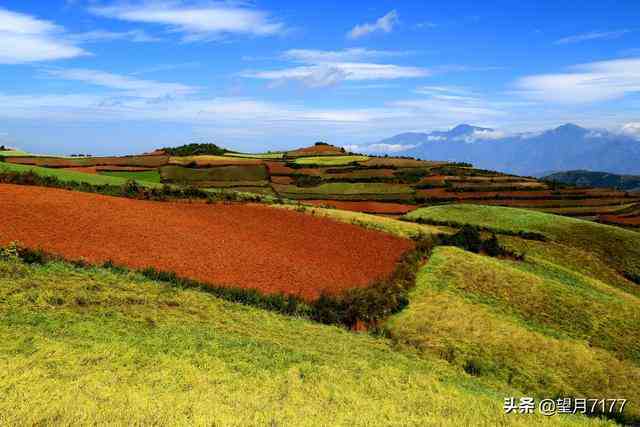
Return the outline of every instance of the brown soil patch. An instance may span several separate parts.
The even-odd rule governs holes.
[[[303,202],[314,206],[328,206],[337,209],[376,214],[405,214],[418,208],[419,206],[396,203],[390,203],[370,201],[346,201],[324,200],[308,200]]]
[[[290,151],[285,154],[289,157],[317,156],[320,155],[345,155],[346,153],[339,148],[331,145],[315,145],[313,146]]]
[[[271,178],[271,182],[278,184],[285,185],[289,185],[294,183],[294,179],[292,177],[288,176],[272,176]]]
[[[296,173],[297,170],[286,166],[284,162],[269,161],[265,161],[270,174],[273,175],[287,175],[291,174]]]
[[[98,167],[66,167],[68,168],[64,168],[64,170],[78,172],[90,174],[98,174]]]
[[[0,188],[0,244],[18,241],[31,248],[39,248],[72,259],[84,258],[93,263],[110,261],[133,268],[153,267],[207,283],[258,289],[266,293],[282,292],[301,296],[310,300],[318,297],[322,292],[335,293],[350,287],[365,287],[373,280],[391,274],[400,255],[412,247],[412,242],[379,232],[302,213],[271,208],[264,205],[179,203],[142,201],[55,189],[2,184]]]

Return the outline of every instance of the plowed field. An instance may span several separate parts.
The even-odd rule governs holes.
[[[83,258],[93,263],[101,263],[107,260],[133,268],[152,267],[208,283],[258,289],[266,293],[281,292],[297,295],[310,300],[318,297],[322,292],[335,293],[349,287],[364,287],[374,279],[391,273],[399,256],[413,246],[410,241],[351,225],[292,211],[286,211],[259,205],[180,203],[142,201],[54,189],[0,184],[0,245],[16,240],[31,248],[39,248],[73,259]]]

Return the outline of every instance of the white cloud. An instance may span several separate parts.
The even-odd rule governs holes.
[[[303,83],[313,83],[312,87],[320,87],[335,84],[341,81],[387,80],[405,78],[415,78],[428,76],[430,72],[424,68],[383,64],[352,62],[340,62],[301,66],[271,71],[246,72],[241,75],[246,77],[284,82],[288,80],[299,81]]]
[[[349,144],[341,146],[347,151],[350,152],[387,153],[396,153],[409,150],[416,147],[416,145],[390,144],[381,143],[376,144],[365,145],[353,144]]]
[[[401,51],[374,50],[363,48],[350,48],[337,51],[330,51],[307,49],[291,49],[283,53],[283,57],[297,62],[308,63],[324,63],[347,62],[359,61],[376,58],[408,55],[411,52]]]
[[[621,129],[621,133],[635,138],[640,139],[640,122],[631,122],[623,125]]]
[[[106,41],[125,40],[141,43],[148,42],[157,42],[163,40],[145,32],[144,30],[136,29],[133,30],[120,32],[116,32],[101,30],[95,30],[83,33],[70,34],[66,39],[67,39],[76,43],[90,43]]]
[[[559,39],[554,42],[554,44],[561,45],[578,43],[586,41],[604,39],[613,39],[618,38],[626,34],[631,32],[631,30],[626,29],[622,30],[603,32],[593,32],[582,34],[575,35]]]
[[[378,31],[388,33],[392,31],[394,26],[399,22],[397,11],[393,10],[375,21],[375,23],[368,23],[357,25],[346,35],[352,39],[356,39]]]
[[[52,69],[45,71],[51,76],[63,79],[76,81],[118,90],[120,96],[127,96],[150,99],[155,98],[171,97],[182,96],[194,93],[198,90],[193,87],[178,83],[166,83],[147,80],[89,69]]]
[[[550,102],[569,104],[587,103],[617,99],[633,93],[640,92],[640,58],[596,62],[574,66],[566,73],[535,75],[523,77],[516,82],[516,87],[520,94],[532,99]]]
[[[489,129],[485,130],[475,130],[469,138],[473,141],[482,140],[492,140],[501,139],[507,136],[507,135],[504,131]]]
[[[192,5],[188,5],[183,2],[169,1],[162,1],[89,8],[91,12],[98,15],[131,22],[138,22],[156,24],[167,26],[171,31],[183,33],[183,41],[195,41],[216,38],[226,34],[238,34],[258,36],[265,36],[278,34],[285,31],[285,25],[273,20],[268,13],[260,10],[218,2],[196,3]]]
[[[88,54],[86,52],[69,41],[63,40],[64,29],[48,21],[41,20],[28,15],[13,12],[0,8],[0,64],[16,64],[72,58]]]

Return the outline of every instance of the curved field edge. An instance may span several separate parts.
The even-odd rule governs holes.
[[[503,207],[459,204],[461,205],[448,205],[420,208],[402,217],[410,221],[432,222],[441,224],[445,222],[472,225],[494,229],[497,233],[503,230],[516,233],[526,232],[540,233],[555,242],[594,254],[621,274],[630,277],[640,277],[640,233],[618,227],[522,209]]]
[[[416,287],[410,294],[408,307],[388,320],[385,327],[391,338],[402,345],[417,349],[427,357],[436,356],[475,375],[486,385],[509,385],[542,398],[622,395],[631,401],[625,412],[625,421],[638,421],[640,417],[638,402],[632,401],[640,392],[639,348],[637,339],[625,335],[639,323],[640,303],[637,298],[600,283],[593,286],[588,280],[582,280],[583,289],[568,286],[567,280],[534,274],[536,268],[513,267],[516,263],[487,258],[451,247],[438,247],[433,253],[428,263],[418,274]]]
[[[503,396],[520,395],[514,387],[489,388],[440,361],[394,350],[391,341],[233,304],[196,291],[175,289],[134,274],[122,274],[98,268],[78,269],[64,263],[26,265],[10,256],[0,260],[0,388],[0,422],[6,424],[97,424],[107,423],[169,425],[373,425],[401,423],[405,425],[609,425],[604,421],[579,417],[505,416],[502,407]]]
[[[451,232],[445,227],[441,227],[424,224],[420,224],[408,222],[371,214],[335,209],[318,207],[314,207],[306,205],[282,204],[275,204],[273,207],[307,213],[307,214],[330,218],[339,221],[357,225],[367,228],[389,233],[399,237],[414,238],[424,235],[447,234]]]

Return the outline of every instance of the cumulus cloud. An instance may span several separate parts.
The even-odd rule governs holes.
[[[630,58],[589,63],[573,66],[565,73],[526,76],[518,80],[515,85],[520,94],[526,97],[537,100],[567,104],[587,103],[617,99],[632,93],[640,92],[640,58]]]
[[[16,13],[0,7],[0,64],[17,64],[73,58],[88,54],[84,50],[76,46],[70,41],[64,39],[64,28],[47,21],[41,20],[26,14]]]
[[[126,96],[151,99],[153,98],[174,97],[187,95],[197,92],[196,88],[186,85],[178,83],[166,83],[147,80],[95,70],[85,69],[51,69],[45,71],[51,76],[62,79],[77,81],[89,84],[117,90],[120,96]]]
[[[92,13],[102,16],[132,22],[156,24],[165,26],[171,31],[183,33],[183,41],[192,41],[205,40],[231,34],[258,36],[267,36],[279,34],[285,31],[285,25],[274,20],[267,12],[230,3],[212,2],[187,4],[183,2],[168,1],[146,2],[131,4],[120,4],[112,6],[89,8]]]
[[[330,51],[307,49],[292,49],[284,52],[281,57],[294,63],[303,64],[277,70],[247,71],[240,74],[244,77],[268,80],[272,81],[271,86],[277,86],[290,81],[297,81],[308,87],[315,88],[331,86],[346,81],[385,80],[422,77],[430,75],[430,71],[423,68],[366,62],[362,60],[392,56],[405,55],[409,52],[372,50],[363,48],[354,48],[336,51]]]
[[[640,122],[632,122],[626,124],[622,126],[621,131],[623,134],[634,137],[635,138],[640,139]]]
[[[387,33],[391,32],[396,24],[397,25],[399,21],[397,11],[393,10],[380,18],[374,23],[366,23],[357,25],[348,32],[347,36],[352,39],[357,39],[372,33],[381,31]]]
[[[631,32],[631,30],[625,29],[621,30],[604,32],[592,32],[565,37],[555,41],[554,44],[561,45],[571,44],[594,40],[605,39],[615,39],[620,37],[626,34]]]

